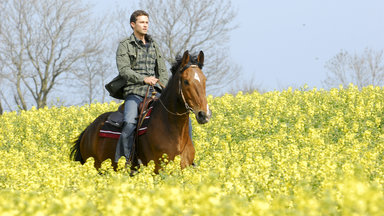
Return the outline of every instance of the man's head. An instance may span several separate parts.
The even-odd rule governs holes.
[[[130,18],[130,23],[131,27],[134,31],[136,33],[144,35],[147,34],[148,28],[149,17],[148,13],[142,10],[137,10],[133,12]]]

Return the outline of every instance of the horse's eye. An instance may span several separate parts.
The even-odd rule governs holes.
[[[184,84],[187,85],[189,85],[189,82],[186,80],[184,80]]]

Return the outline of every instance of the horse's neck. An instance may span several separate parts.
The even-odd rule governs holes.
[[[168,127],[174,127],[183,130],[184,126],[188,127],[189,120],[189,116],[186,109],[185,104],[179,99],[179,91],[180,93],[179,86],[177,80],[172,80],[172,82],[163,93],[160,97],[160,99],[165,107],[164,107],[160,104],[157,106],[161,106],[160,114],[164,117],[166,117],[168,123],[169,123]],[[178,114],[184,114],[182,115],[176,115]]]
[[[173,115],[175,115],[170,113],[185,113],[187,110],[184,103],[179,99],[180,97],[180,92],[178,78],[173,78],[170,82],[166,89],[160,97],[167,110],[163,110],[169,113],[167,114]]]

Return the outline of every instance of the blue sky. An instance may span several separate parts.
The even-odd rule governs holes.
[[[362,53],[366,47],[376,50],[384,49],[384,1],[374,0],[361,1],[355,0],[297,0],[285,1],[279,0],[263,1],[240,0],[232,3],[240,10],[237,19],[240,27],[233,32],[231,43],[231,53],[235,61],[242,66],[243,79],[252,76],[268,90],[285,88],[292,85],[298,87],[307,84],[311,87],[321,88],[326,75],[325,63],[340,51],[345,50],[351,53]]]
[[[284,89],[289,86],[300,87],[307,84],[310,88],[314,87],[321,88],[326,75],[325,63],[343,49],[351,53],[362,53],[366,47],[381,51],[384,47],[384,0],[292,0],[288,1],[278,0],[263,1],[259,0],[232,0],[233,6],[239,10],[235,22],[240,26],[231,33],[230,48],[230,55],[235,63],[241,66],[241,75],[237,81],[241,83],[252,79],[266,90]],[[121,7],[129,7],[131,3],[138,1],[120,0],[95,0],[97,8],[110,7],[117,4]]]

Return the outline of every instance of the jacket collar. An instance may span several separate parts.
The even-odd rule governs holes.
[[[132,33],[129,39],[129,42],[132,43],[137,43],[135,44],[139,45],[139,41],[141,41],[135,37],[134,33]],[[145,40],[150,43],[154,42],[153,41],[152,36],[147,34],[145,36]]]

